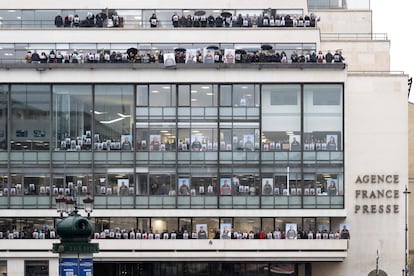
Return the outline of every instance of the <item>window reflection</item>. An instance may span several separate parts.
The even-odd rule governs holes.
[[[262,136],[261,138],[263,151],[297,151],[301,150],[301,141],[300,128],[301,122],[300,115],[301,111],[300,96],[300,85],[262,85]]]
[[[119,172],[120,173],[98,174],[95,175],[95,195],[122,196],[131,196],[135,194],[135,190],[134,179],[132,174]]]
[[[132,142],[134,140],[132,136],[133,114],[133,98],[133,87],[126,85],[96,85],[95,90],[95,108],[94,112],[95,122],[95,128],[91,141],[95,150],[124,150],[129,151],[133,149]]]
[[[151,174],[150,177],[150,181],[151,195],[160,195],[164,196],[169,195],[175,195],[175,186],[173,183],[173,176],[168,174]]]
[[[72,151],[87,150],[91,150],[92,146],[92,87],[89,85],[55,85],[53,88],[53,123],[53,145],[55,149]]]
[[[11,88],[11,113],[12,119],[11,130],[11,146],[12,150],[48,150],[49,148],[50,131],[49,127],[50,117],[50,88],[46,85],[13,85]]]
[[[6,133],[8,122],[8,93],[8,89],[7,85],[0,85],[0,150],[6,150],[7,148],[7,131]]]

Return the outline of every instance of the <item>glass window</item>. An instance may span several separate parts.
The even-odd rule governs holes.
[[[50,194],[50,182],[49,184],[50,179],[47,173],[38,175],[36,174],[31,175],[29,174],[25,175],[17,173],[11,173],[11,181],[10,188],[7,190],[3,189],[5,194],[16,195],[40,195],[38,194],[45,195]]]
[[[258,100],[259,96],[258,87],[257,85],[251,85],[247,84],[241,85],[235,85],[237,84],[233,85],[233,105],[236,106],[258,106],[259,102]]]
[[[176,104],[176,89],[175,85],[165,84],[157,84],[153,85],[150,85],[149,90],[150,94],[149,96],[149,100],[150,106],[155,107],[168,107],[175,106]]]
[[[151,122],[150,125],[149,137],[148,138],[149,144],[147,148],[150,151],[176,151],[176,122],[163,122]],[[142,140],[141,142],[141,150],[144,150],[144,147],[142,147]]]
[[[8,112],[8,87],[5,85],[0,85],[0,150],[6,150],[7,148],[7,132]]]
[[[178,229],[178,219],[176,218],[151,218],[151,228],[153,233],[156,234],[160,234],[164,232],[168,232],[169,233]]]
[[[99,233],[105,230],[110,228],[110,218],[108,217],[101,218],[103,217],[99,218],[95,218],[95,224],[94,222],[95,228],[95,232],[97,232]]]
[[[137,225],[137,221],[136,218],[130,217],[111,217],[110,220],[110,228],[115,229],[120,229],[122,233],[123,232],[127,232],[131,230],[132,229],[136,229]]]
[[[220,129],[220,136],[219,147],[220,151],[231,151],[233,147],[233,142],[232,131],[230,128],[226,129],[223,128],[226,127],[230,127],[231,123],[229,124],[225,124],[221,123],[220,126],[223,129]]]
[[[343,176],[342,174],[332,173],[318,173],[316,176],[316,185],[317,189],[316,194],[319,195],[325,195],[332,196],[343,195],[344,193],[343,180]]]
[[[262,151],[296,151],[301,149],[301,137],[300,133],[301,125],[301,114],[300,91],[301,90],[299,85],[262,85]]]
[[[191,124],[192,127],[191,132],[190,151],[217,151],[218,147],[217,140],[217,123],[197,123],[195,122]]]
[[[0,175],[0,192],[1,196],[6,195],[8,195],[9,188],[8,183],[8,179],[9,179],[7,175]],[[17,195],[17,191],[16,189],[16,193]],[[21,189],[20,192],[21,194]]]
[[[148,86],[146,85],[137,85],[137,89],[136,104],[138,106],[148,106]]]
[[[92,131],[92,87],[89,85],[53,85],[53,146],[55,149],[75,151],[76,150],[90,150],[92,145],[91,135]],[[95,115],[99,116],[100,111],[95,111]]]
[[[260,218],[234,218],[234,227],[235,231],[239,232],[239,233],[243,232],[247,232],[248,233],[252,231],[255,233],[261,231],[261,223]]]
[[[249,196],[254,196],[259,194],[260,192],[259,181],[256,181],[255,177],[254,175],[242,174],[237,174],[232,177],[233,195]]]
[[[306,231],[310,231],[314,232],[316,230],[315,219],[316,218],[304,218],[303,221],[303,230]]]
[[[146,122],[140,123],[142,122],[137,122],[136,125],[136,150],[139,151],[148,151],[149,149],[149,140],[147,140],[151,137],[149,136],[148,123]]]
[[[11,90],[11,117],[11,141],[10,141],[12,150],[49,150],[50,130],[50,87],[47,85],[12,85]]]
[[[25,175],[23,181],[24,185],[23,186],[23,191],[25,195],[46,195],[47,193],[47,187],[50,187],[50,179],[48,175],[42,175],[38,176],[34,175]],[[11,188],[10,193],[13,194],[13,188]]]
[[[193,192],[193,195],[215,195],[215,186],[214,177],[193,176],[191,179],[191,188]]]
[[[132,141],[134,141],[132,136],[133,116],[134,104],[133,85],[96,85],[95,90],[95,107],[94,111],[95,125],[92,142],[95,150],[103,150],[105,142],[111,150],[133,150]]]
[[[192,232],[195,232],[199,227],[196,226],[199,225],[203,225],[205,229],[205,224],[207,228],[206,230],[208,234],[208,238],[210,239],[214,239],[215,235],[216,232],[219,231],[219,222],[218,218],[193,218],[193,223]]]
[[[111,195],[120,196],[127,196],[135,194],[135,188],[133,175],[126,173],[120,173],[113,174],[95,174],[95,193],[98,195],[104,195],[113,196]]]
[[[331,151],[335,151],[342,150],[342,145],[343,137],[342,133],[343,125],[343,114],[342,85],[338,84],[322,84],[318,85],[304,85],[304,150]]]
[[[0,261],[0,274],[3,275],[7,275],[7,261]]]
[[[178,126],[179,127],[178,132],[178,141],[177,148],[178,146],[178,151],[185,151],[190,150],[191,140],[189,124],[185,123],[179,123]],[[180,128],[182,127],[188,127],[186,128]]]
[[[179,106],[190,106],[190,85],[179,85],[178,87],[179,91],[178,96],[179,94]],[[198,93],[198,91],[196,90],[191,90],[191,93]]]
[[[64,187],[69,189],[71,192],[75,192],[76,195],[85,195],[89,192],[90,194],[94,194],[94,192],[92,186],[92,176],[87,174],[81,174],[81,173],[77,175],[67,175],[66,174]]]
[[[331,231],[331,225],[330,220],[331,219],[322,217],[320,218],[316,218],[316,224],[317,230],[318,232]]]
[[[342,8],[343,6],[343,0],[308,0],[309,9],[325,9],[338,8]]]
[[[280,229],[281,231],[285,231],[289,230],[291,224],[293,224],[293,226],[296,226],[296,230],[302,229],[302,219],[300,218],[292,218],[288,217],[290,218],[276,218],[275,221],[275,227],[276,229]],[[295,227],[292,228],[295,229]]]
[[[191,85],[191,104],[193,107],[196,106],[217,106],[217,85],[201,84],[199,85]]]
[[[232,86],[230,85],[221,85],[220,88],[220,105],[223,106],[231,106],[232,102],[231,92]]]
[[[38,276],[48,276],[49,274],[49,262],[46,260],[38,260],[36,261],[25,261],[25,276],[37,275]]]
[[[265,233],[272,232],[275,230],[274,225],[274,218],[262,218],[262,229]]]
[[[141,231],[143,232],[147,232],[150,228],[150,219],[148,218],[138,218],[138,227],[137,229],[140,233]]]
[[[151,173],[150,178],[151,195],[172,195],[176,194],[175,189],[173,183],[174,176],[173,175],[165,174],[152,174]]]
[[[146,174],[137,174],[136,180],[137,182],[137,189],[136,194],[139,195],[147,195],[150,189],[149,190],[148,179],[148,175]]]
[[[192,226],[191,222],[191,218],[179,218],[179,226],[178,230],[182,233],[184,233],[184,231],[191,232]]]
[[[287,176],[287,172],[283,173],[282,175],[282,173],[274,176],[274,181],[275,185],[274,192],[275,196],[288,195],[287,182],[288,177]]]
[[[258,123],[234,123],[233,128],[232,145],[233,151],[254,151],[260,149],[260,142],[259,127]]]

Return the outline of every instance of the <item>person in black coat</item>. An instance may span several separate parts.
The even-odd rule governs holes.
[[[158,23],[157,17],[156,17],[155,13],[153,13],[149,20],[150,24],[151,29],[152,28],[156,28]]]
[[[36,50],[32,53],[31,58],[31,62],[37,64],[41,63],[40,62],[40,57]]]
[[[325,56],[325,59],[326,63],[332,63],[333,59],[333,55],[331,53],[329,49],[328,52]]]
[[[61,15],[59,14],[57,14],[55,18],[55,26],[58,27],[62,27],[63,25],[63,19]]]

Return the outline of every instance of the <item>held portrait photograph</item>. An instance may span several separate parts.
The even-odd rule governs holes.
[[[174,53],[165,53],[163,56],[164,62],[164,66],[166,67],[175,66],[176,64],[175,57]]]
[[[188,178],[179,178],[178,181],[178,187],[179,195],[189,195],[190,193],[190,179]]]
[[[225,49],[224,54],[224,63],[229,64],[234,64],[235,62],[235,49]]]
[[[224,223],[220,224],[220,238],[226,240],[231,239],[231,228],[233,226],[229,223]]]
[[[128,195],[129,191],[129,179],[117,179],[117,191],[119,196],[124,196]]]
[[[273,195],[273,178],[263,178],[262,181],[262,195]]]
[[[338,139],[336,134],[330,134],[326,135],[326,150],[331,151],[337,151],[338,149]]]
[[[221,178],[220,181],[220,195],[232,195],[231,178]]]

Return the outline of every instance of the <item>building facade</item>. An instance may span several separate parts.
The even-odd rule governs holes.
[[[94,255],[94,275],[367,275],[378,266],[389,275],[399,275],[406,262],[405,218],[406,214],[404,189],[408,184],[408,134],[407,75],[390,73],[389,40],[385,34],[373,34],[369,1],[258,1],[210,1],[206,4],[159,0],[146,3],[133,1],[73,1],[57,4],[52,0],[0,3],[0,96],[0,236],[0,271],[9,275],[59,275],[59,255],[52,253],[57,214],[55,199],[60,194],[76,200],[82,210],[82,199],[89,194],[95,199],[91,219],[95,226],[94,240],[99,243],[101,252]]]

